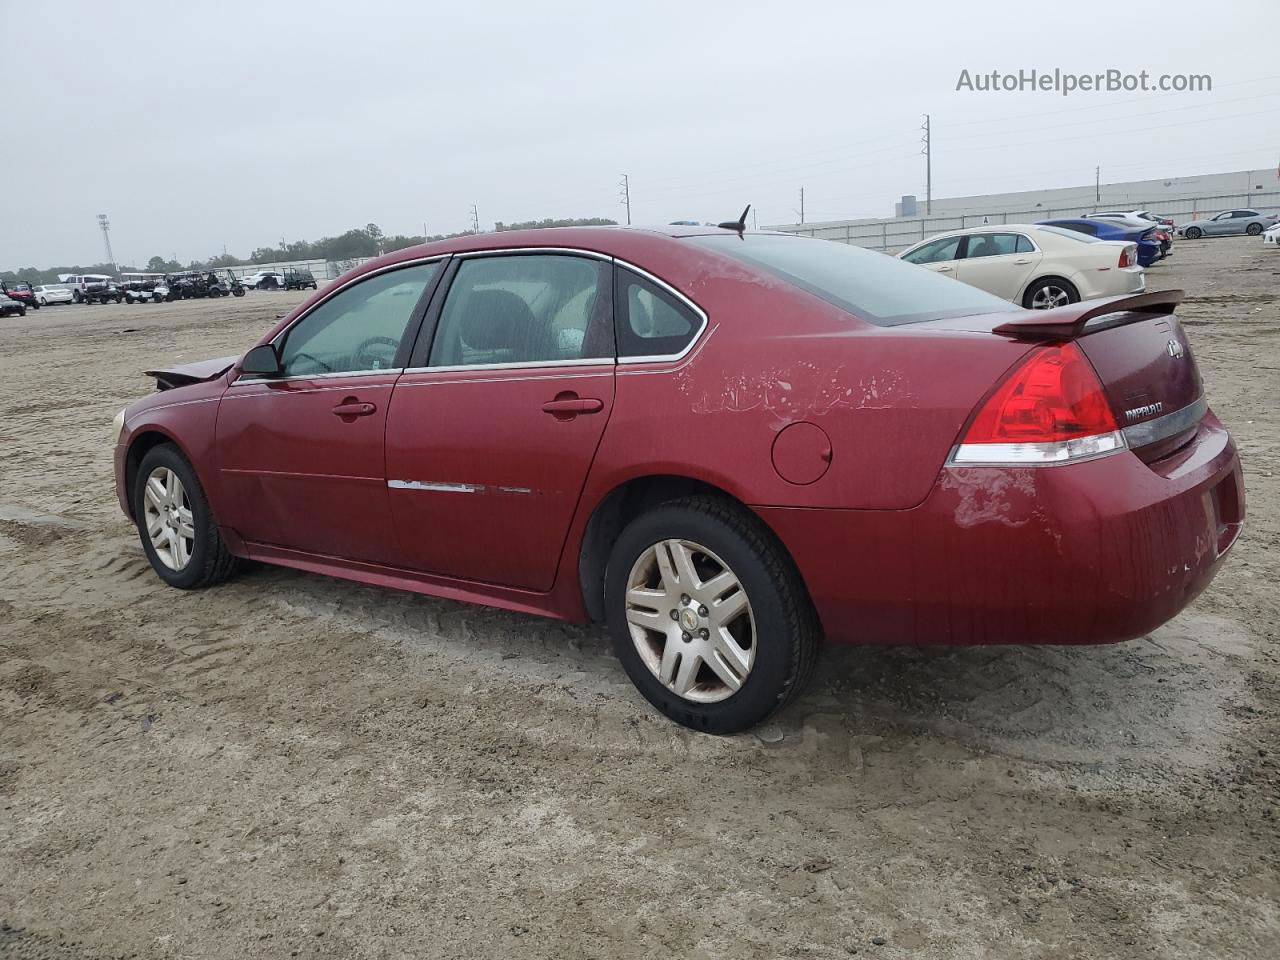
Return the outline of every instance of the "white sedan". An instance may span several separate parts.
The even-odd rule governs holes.
[[[1280,223],[1278,223],[1263,233],[1263,242],[1265,246],[1280,249]]]
[[[33,290],[37,303],[41,306],[54,304],[73,303],[73,295],[70,288],[60,285],[36,285]]]
[[[259,271],[251,275],[241,278],[241,282],[245,287],[253,289],[283,289],[285,285],[283,274],[277,271]]]
[[[1055,226],[1005,224],[981,226],[945,233],[920,242],[899,253],[897,257],[960,280],[1027,308],[1048,309],[1079,301],[1140,292],[1145,289],[1145,274],[1137,259],[1137,244],[1119,241],[1106,241]]]

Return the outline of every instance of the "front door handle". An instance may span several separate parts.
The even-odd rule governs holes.
[[[542,405],[543,412],[554,415],[557,419],[564,420],[571,419],[579,415],[596,413],[602,410],[604,405],[602,400],[594,398],[581,398],[575,393],[571,391],[566,391],[557,395],[555,399],[547,402]]]
[[[369,416],[375,413],[377,409],[376,405],[370,402],[360,402],[354,397],[348,397],[332,409],[333,414],[350,423],[357,417]]]
[[[949,266],[944,266],[936,268],[936,272],[950,272],[954,269]]]

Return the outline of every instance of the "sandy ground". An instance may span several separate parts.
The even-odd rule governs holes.
[[[298,296],[255,292],[240,300],[132,307],[59,307],[0,322],[0,957],[495,957],[1258,958],[1280,955],[1278,812],[1280,453],[1280,256],[1252,240],[1181,241],[1173,259],[1149,272],[1150,286],[1188,289],[1183,314],[1218,412],[1236,433],[1246,465],[1250,515],[1246,534],[1212,589],[1176,621],[1138,642],[1098,649],[828,649],[811,692],[759,733],[718,740],[674,727],[644,705],[610,655],[603,632],[263,567],[206,593],[183,594],[159,583],[115,502],[110,481],[111,416],[149,386],[144,367],[239,352]]]

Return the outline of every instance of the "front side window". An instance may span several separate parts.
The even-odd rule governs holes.
[[[578,256],[536,254],[468,258],[460,263],[448,292],[433,341],[429,361],[430,366],[469,366],[499,364],[541,364],[588,359],[614,358],[608,262]]]
[[[617,279],[617,341],[619,357],[665,357],[680,354],[702,328],[702,317],[686,304],[658,285],[631,270],[619,268]]]
[[[909,262],[917,264],[926,264],[950,261],[957,259],[958,251],[962,239],[961,235],[929,242],[908,254],[903,259]]]
[[[372,371],[394,368],[407,328],[426,290],[440,267],[440,263],[426,263],[386,272],[355,283],[323,302],[287,331],[280,352],[284,376],[312,376],[324,374]]]

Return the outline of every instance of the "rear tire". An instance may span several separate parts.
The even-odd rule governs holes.
[[[1046,277],[1033,282],[1024,294],[1023,307],[1030,309],[1049,309],[1077,302],[1081,299],[1078,291],[1070,282],[1054,277]]]
[[[777,538],[757,517],[723,498],[698,496],[667,502],[637,517],[622,531],[610,554],[605,576],[605,606],[615,652],[637,689],[654,707],[679,724],[712,734],[730,734],[750,728],[791,700],[808,683],[821,639],[817,617],[795,565]]]
[[[1251,223],[1246,229],[1246,233],[1251,236],[1259,236],[1262,232],[1262,226],[1257,223]]]
[[[1186,229],[1185,234],[1186,238],[1193,240],[1199,239],[1203,236],[1202,229],[1195,227],[1190,227]]]
[[[198,589],[214,585],[232,576],[240,567],[240,560],[229,552],[221,538],[206,496],[193,468],[179,450],[171,444],[162,444],[149,450],[139,465],[131,495],[135,521],[145,553],[157,575],[168,585],[181,589]],[[182,557],[173,549],[165,547],[164,528],[154,526],[171,517],[175,523],[174,534],[190,531],[190,548],[182,547]],[[153,487],[152,496],[148,497],[148,481],[160,480],[161,490],[178,493],[172,502]],[[160,533],[159,549],[148,531],[149,525]],[[168,483],[170,475],[177,479],[176,489]],[[175,565],[184,556],[186,561]],[[165,507],[174,507],[171,513]]]

